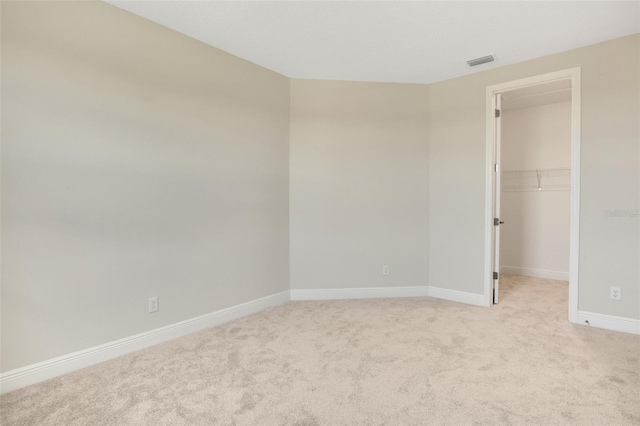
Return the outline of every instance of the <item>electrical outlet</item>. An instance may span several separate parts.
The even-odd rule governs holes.
[[[610,287],[610,299],[615,300],[621,300],[621,289],[618,287]]]
[[[383,275],[390,275],[390,266],[388,265],[383,265],[382,272]]]
[[[159,308],[158,297],[153,297],[148,299],[148,312],[150,313],[157,312]]]

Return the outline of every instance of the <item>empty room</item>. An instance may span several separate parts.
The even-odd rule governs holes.
[[[0,425],[442,425],[495,424],[640,425],[640,2],[636,1],[55,1],[0,1]]]

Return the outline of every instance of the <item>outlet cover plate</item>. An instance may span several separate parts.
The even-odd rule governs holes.
[[[610,299],[615,300],[621,300],[621,289],[618,287],[610,287]]]
[[[150,313],[157,312],[159,308],[158,299],[158,297],[152,297],[148,299],[148,312]]]

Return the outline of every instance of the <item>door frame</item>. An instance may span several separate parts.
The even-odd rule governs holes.
[[[493,266],[492,271],[500,271],[500,248],[501,208],[501,200],[502,196],[501,185],[501,134],[502,136],[501,114],[495,114],[492,121],[494,154],[494,163],[497,165],[494,167],[492,191],[494,191],[493,212],[493,219],[492,254],[493,258],[492,263]],[[500,273],[496,277],[494,273],[492,284],[492,304],[499,304],[499,293]],[[502,111],[501,93],[494,93],[494,110]],[[498,217],[498,224],[494,223]]]
[[[571,200],[570,227],[569,304],[568,309],[568,320],[573,323],[577,322],[579,285],[579,238],[580,206],[580,152],[581,130],[581,68],[577,67],[489,86],[486,89],[486,156],[485,223],[484,296],[485,306],[492,306],[493,270],[494,231],[493,226],[494,203],[495,199],[494,186],[495,181],[494,162],[496,151],[494,137],[494,115],[496,95],[507,91],[559,80],[570,80],[572,93],[571,108]]]

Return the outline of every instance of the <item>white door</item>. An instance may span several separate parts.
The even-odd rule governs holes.
[[[500,263],[500,226],[501,222],[500,217],[501,193],[501,103],[501,94],[496,94],[495,105],[494,123],[495,129],[494,133],[495,137],[495,151],[494,172],[495,176],[494,181],[494,227],[494,234],[493,291],[493,303],[497,304],[499,300]]]

